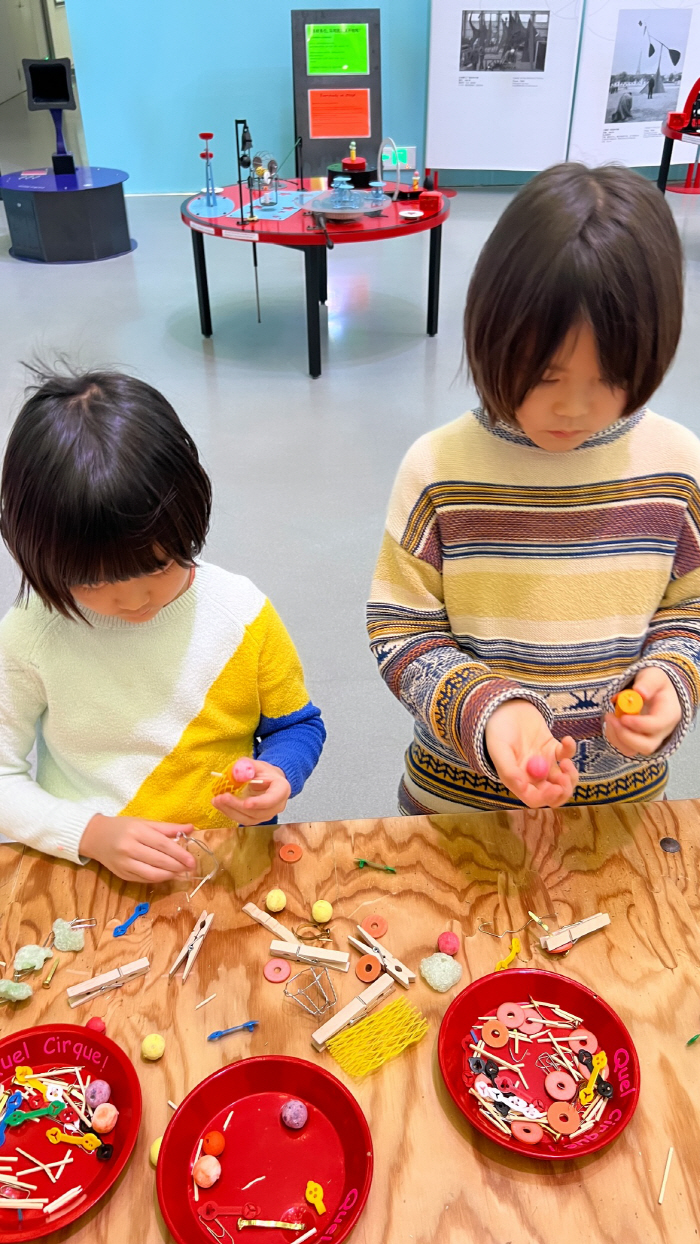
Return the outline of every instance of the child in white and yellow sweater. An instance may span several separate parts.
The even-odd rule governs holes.
[[[212,487],[191,439],[167,400],[151,386],[119,373],[95,373],[44,377],[21,411],[11,433],[4,462],[0,503],[2,536],[23,573],[21,597],[0,624],[0,832],[33,848],[79,863],[92,856],[123,879],[160,882],[194,867],[194,859],[176,838],[183,829],[269,822],[299,792],[317,763],[326,736],[319,710],[311,704],[295,648],[273,606],[248,579],[197,561],[208,531]],[[212,775],[243,754],[254,757],[256,793],[241,799],[227,793],[211,799]],[[31,777],[29,754],[37,741],[37,779]]]

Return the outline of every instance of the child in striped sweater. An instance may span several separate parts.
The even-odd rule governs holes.
[[[667,760],[693,723],[700,693],[700,445],[694,434],[645,408],[675,355],[682,319],[682,254],[672,214],[655,186],[628,170],[563,164],[537,175],[511,202],[482,250],[469,287],[465,315],[466,352],[482,406],[421,438],[407,452],[395,484],[367,614],[371,644],[384,680],[416,719],[399,795],[402,812],[415,813],[657,799],[667,782]],[[613,715],[613,696],[633,686],[644,700],[641,715]],[[543,774],[532,777],[527,763],[539,756]]]
[[[0,501],[1,533],[22,574],[21,598],[0,623],[0,832],[36,849],[80,863],[90,856],[127,881],[161,882],[185,873],[196,861],[176,838],[191,829],[271,822],[302,787],[317,763],[326,736],[320,714],[310,701],[293,643],[268,599],[247,579],[197,561],[208,531],[212,488],[190,437],[165,397],[147,384],[118,373],[94,372],[83,375],[47,375],[25,404],[11,432],[4,461]],[[247,796],[212,795],[212,771],[221,771],[242,755],[254,756],[255,775]],[[37,778],[31,777],[30,752],[37,742]]]

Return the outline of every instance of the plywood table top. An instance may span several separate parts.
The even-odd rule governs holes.
[[[186,883],[154,887],[122,883],[92,863],[82,869],[13,845],[0,846],[0,956],[10,977],[14,952],[23,943],[44,941],[55,918],[97,917],[80,955],[64,955],[48,991],[34,975],[35,995],[24,1004],[2,1007],[2,1035],[41,1023],[84,1022],[93,1014],[105,1017],[108,1035],[126,1050],[138,1070],[144,1097],[143,1123],[135,1153],[124,1174],[98,1207],[58,1237],[79,1244],[159,1244],[170,1239],[160,1215],[147,1150],[171,1117],[168,1099],[179,1102],[199,1081],[228,1062],[251,1055],[286,1054],[317,1061],[348,1085],[367,1116],[375,1147],[375,1176],[369,1200],[352,1238],[354,1244],[542,1244],[685,1242],[696,1240],[700,1209],[700,1043],[687,1049],[686,1040],[700,1029],[700,801],[590,809],[299,824],[207,834],[221,864],[219,875],[188,902]],[[529,911],[555,913],[561,926],[602,910],[611,914],[611,926],[584,940],[561,962],[542,955],[535,925],[521,935],[520,965],[559,971],[597,990],[619,1014],[631,1033],[641,1061],[642,1089],[638,1111],[621,1138],[599,1154],[551,1165],[515,1157],[473,1130],[454,1107],[441,1080],[436,1053],[439,1022],[458,989],[491,970],[509,943],[488,938],[478,927],[489,920],[497,932],[522,927]],[[291,927],[309,918],[312,901],[325,897],[334,905],[334,945],[343,950],[355,924],[376,910],[390,922],[386,945],[415,971],[445,928],[461,934],[462,982],[447,994],[436,994],[419,978],[408,995],[431,1023],[424,1041],[365,1080],[351,1081],[327,1053],[316,1054],[309,1040],[316,1023],[262,977],[271,937],[240,910],[250,900],[262,907],[268,889],[280,886],[289,899],[281,920]],[[65,987],[143,955],[152,961],[149,975],[72,1012],[66,1003]],[[203,909],[217,914],[187,984],[168,981],[166,972]],[[159,1063],[147,1064],[139,1058],[142,1038],[153,1031],[166,1037],[166,1054]],[[206,1043],[208,1032],[256,1018],[260,1027],[217,1043]],[[113,939],[112,930],[144,899],[152,906],[123,938]],[[362,988],[352,971],[332,976],[342,1005]],[[279,846],[288,841],[300,843],[304,857],[292,865],[279,859]],[[669,1144],[676,1150],[662,1207],[657,1200]],[[396,875],[356,867],[357,856],[396,866]],[[657,845],[664,835],[678,839],[682,851],[668,855]],[[199,1011],[194,1006],[214,992],[217,998]]]

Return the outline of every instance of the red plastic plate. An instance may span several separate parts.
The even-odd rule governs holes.
[[[18,1032],[0,1039],[0,1079],[6,1091],[11,1092],[19,1086],[12,1085],[14,1067],[24,1065],[38,1072],[69,1065],[83,1065],[92,1079],[106,1079],[112,1087],[111,1100],[119,1110],[117,1127],[103,1139],[114,1146],[113,1158],[103,1163],[77,1146],[71,1146],[73,1162],[67,1166],[57,1184],[51,1184],[43,1170],[25,1177],[26,1181],[38,1185],[35,1192],[22,1192],[23,1197],[58,1197],[80,1183],[85,1194],[49,1218],[40,1210],[23,1211],[21,1223],[14,1211],[0,1210],[0,1244],[39,1239],[67,1226],[92,1208],[116,1181],[134,1148],[141,1118],[141,1090],[135,1069],[123,1050],[107,1037],[81,1026],[64,1024],[52,1024]],[[57,1161],[69,1149],[66,1144],[53,1145],[46,1137],[47,1129],[60,1124],[61,1120],[42,1119],[7,1128],[5,1142],[0,1149],[0,1160],[14,1155],[17,1144],[43,1162]],[[14,1173],[33,1164],[18,1154],[20,1161],[12,1164]],[[21,1108],[30,1109],[26,1102]]]
[[[474,1127],[504,1148],[530,1158],[549,1160],[569,1160],[579,1153],[596,1152],[612,1142],[630,1122],[637,1105],[640,1088],[639,1060],[629,1033],[619,1017],[598,995],[574,980],[554,973],[535,970],[507,970],[480,978],[459,993],[444,1015],[439,1034],[438,1057],[443,1079],[456,1106]],[[556,1142],[545,1131],[543,1140],[537,1145],[528,1145],[507,1136],[488,1124],[480,1114],[477,1100],[469,1094],[463,1075],[467,1055],[472,1054],[461,1045],[479,1016],[492,1015],[503,1002],[522,1002],[531,998],[544,1002],[552,1002],[583,1019],[583,1025],[596,1034],[599,1049],[606,1050],[609,1067],[609,1080],[616,1092],[600,1122],[594,1128],[573,1139],[563,1136]],[[535,1060],[547,1045],[522,1045],[520,1052],[530,1090],[521,1092],[525,1099],[539,1098],[546,1105],[550,1100],[544,1088],[544,1072],[535,1066]],[[511,1061],[510,1056],[498,1049],[494,1052]],[[475,1079],[466,1068],[467,1081]]]
[[[305,1223],[297,1233],[281,1229],[237,1230],[237,1216],[225,1215],[219,1220],[236,1241],[259,1235],[271,1244],[292,1243],[312,1227],[317,1228],[311,1244],[340,1244],[355,1226],[368,1196],[373,1173],[373,1150],[368,1124],[355,1098],[332,1074],[309,1062],[291,1057],[267,1056],[239,1060],[203,1080],[184,1100],[172,1118],[163,1139],[157,1169],[157,1194],[165,1222],[178,1244],[211,1243],[212,1236],[198,1217],[208,1200],[225,1207],[254,1203],[262,1219]],[[210,1130],[223,1132],[227,1146],[220,1158],[222,1175],[213,1188],[199,1191],[199,1202],[195,1202],[191,1171],[199,1139]],[[303,1130],[295,1132],[285,1127],[280,1121],[280,1108],[290,1097],[303,1100],[310,1114]],[[304,1198],[309,1180],[321,1185],[326,1213],[321,1215]],[[233,1112],[226,1132],[222,1131],[229,1112]]]

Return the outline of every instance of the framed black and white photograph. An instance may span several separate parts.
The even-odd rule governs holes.
[[[676,110],[683,70],[692,14],[688,8],[644,10],[624,9],[619,11],[605,119],[607,124],[633,123],[664,120],[668,112]]]
[[[463,10],[462,18],[459,67],[461,72],[503,72],[518,73],[545,72],[550,11],[514,10]]]

